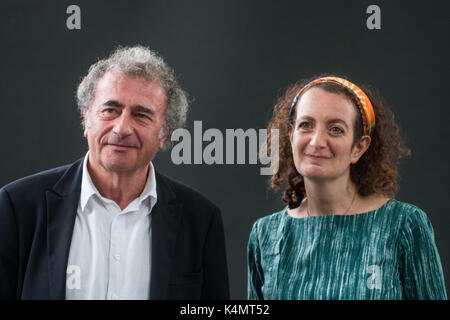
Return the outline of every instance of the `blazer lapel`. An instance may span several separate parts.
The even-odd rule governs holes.
[[[67,263],[70,247],[80,194],[83,158],[81,159],[67,169],[59,181],[54,185],[53,190],[46,191],[47,215],[47,244],[49,259],[49,277],[50,299],[65,299],[65,288]]]
[[[181,212],[182,206],[174,201],[176,196],[162,175],[156,173],[157,189],[157,202],[153,208],[152,213],[152,245],[151,276],[150,299],[166,299],[166,296],[172,268],[172,264],[177,236],[181,220]]]

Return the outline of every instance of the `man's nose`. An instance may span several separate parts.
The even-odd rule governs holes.
[[[127,113],[126,112],[122,112],[120,116],[115,119],[115,123],[113,128],[113,132],[118,135],[122,137],[128,136],[132,134],[133,130],[131,120],[132,122],[131,116]]]

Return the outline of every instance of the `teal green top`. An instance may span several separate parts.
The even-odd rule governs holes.
[[[334,215],[293,218],[287,214],[287,207],[281,211],[257,220],[253,226],[248,243],[248,299],[304,299],[308,300],[337,299],[351,300],[366,299],[447,299],[441,263],[435,243],[433,230],[427,215],[415,206],[395,200],[391,200],[377,210],[353,215]]]

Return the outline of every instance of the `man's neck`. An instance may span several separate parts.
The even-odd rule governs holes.
[[[92,181],[95,186],[101,195],[106,198],[114,201],[122,210],[125,208],[142,193],[146,183],[148,175],[148,170],[150,170],[150,165],[132,172],[112,172],[106,170],[98,164],[91,164],[88,158],[87,168]]]

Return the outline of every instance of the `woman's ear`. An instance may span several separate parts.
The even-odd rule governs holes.
[[[352,149],[351,154],[351,163],[354,164],[358,162],[361,157],[368,149],[371,143],[371,137],[367,135],[365,135],[360,138],[358,142],[356,142]]]
[[[293,127],[293,125],[289,125],[289,137],[291,145],[292,145],[293,141],[293,130],[294,132]]]

